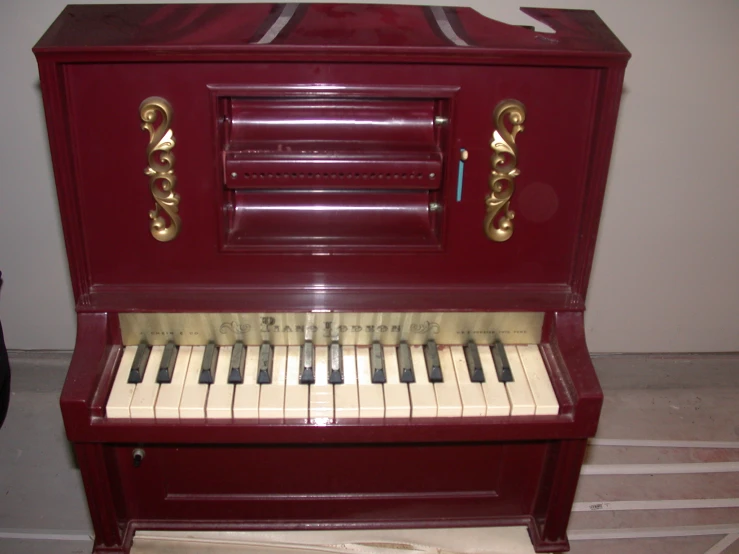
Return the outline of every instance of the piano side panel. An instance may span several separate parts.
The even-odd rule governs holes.
[[[120,520],[123,513],[122,496],[123,492],[120,487],[120,483],[114,465],[110,463],[112,451],[101,444],[87,443],[75,443],[75,458],[78,464],[85,488],[88,506],[91,518],[95,531],[95,552],[109,551],[118,553],[123,540],[120,524]],[[69,426],[67,421],[64,425]]]
[[[536,502],[532,509],[533,523],[529,528],[533,544],[540,546],[546,545],[545,551],[549,552],[570,550],[566,532],[588,440],[584,439],[558,441],[551,443],[548,448],[547,460],[537,492]]]
[[[97,396],[101,390],[107,391],[107,384],[99,379],[105,368],[110,369],[114,365],[118,349],[111,344],[119,340],[112,337],[109,325],[113,325],[117,330],[117,318],[110,319],[106,313],[77,314],[77,334],[74,352],[60,398],[60,403],[67,433],[70,440],[77,440],[78,433],[84,433],[89,426],[91,415],[101,415],[101,404]]]
[[[584,327],[584,314],[580,312],[560,312],[555,314],[551,344],[553,354],[552,358],[557,360],[558,366],[567,368],[566,376],[569,380],[569,389],[572,395],[573,402],[577,407],[578,419],[581,423],[580,431],[585,438],[595,435],[603,402],[603,393],[593,366],[586,343]]]
[[[164,297],[170,282],[179,287],[278,287],[404,287],[418,290],[420,284],[436,291],[456,288],[532,285],[565,286],[570,282],[581,215],[595,94],[599,83],[598,70],[571,68],[453,67],[417,67],[411,72],[403,65],[377,65],[366,71],[356,67],[309,64],[292,65],[246,64],[123,64],[70,64],[66,69],[80,208],[84,228],[116,230],[109,233],[89,233],[84,237],[93,290],[122,286],[157,286]],[[281,256],[256,252],[226,253],[220,249],[226,195],[214,146],[216,123],[208,85],[239,86],[255,84],[277,88],[289,82],[343,86],[460,87],[453,97],[451,148],[444,170],[442,245],[439,251],[410,254],[401,250],[392,253],[351,251],[327,257],[295,253]],[[140,131],[139,103],[150,94],[165,97],[173,107],[177,185],[183,229],[173,241],[161,244],[150,235],[148,212],[155,206],[145,177],[147,133]],[[482,233],[491,153],[488,143],[493,132],[492,113],[497,102],[508,97],[518,98],[527,108],[526,130],[518,135],[520,175],[513,200],[516,228],[513,240],[494,244]],[[456,202],[457,149],[468,149],[462,200]],[[429,296],[430,309],[438,306],[436,297]],[[154,305],[160,300],[153,293],[147,303]]]
[[[52,61],[39,59],[39,67],[40,85],[43,97],[45,117],[50,151],[52,158],[55,184],[56,184],[66,252],[70,270],[70,279],[75,300],[79,303],[82,297],[86,295],[90,285],[83,235],[83,231],[79,225],[80,220],[78,198],[74,191],[77,183],[74,172],[73,156],[70,137],[71,125],[69,118],[68,101],[66,93],[66,80],[63,66]]]
[[[600,96],[593,136],[594,137],[590,162],[589,185],[585,201],[585,210],[583,216],[583,232],[579,240],[572,285],[573,290],[581,295],[583,301],[587,293],[598,231],[615,134],[613,130],[616,126],[623,86],[625,67],[618,67],[605,70],[601,73]]]

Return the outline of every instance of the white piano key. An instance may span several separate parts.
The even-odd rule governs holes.
[[[513,380],[505,383],[511,407],[511,416],[524,415],[534,415],[536,408],[530,388],[517,349],[515,345],[506,345],[505,350],[509,363]]]
[[[324,346],[315,346],[314,351],[314,361],[315,383],[309,386],[309,417],[312,419],[332,419],[334,416],[334,387],[328,383],[328,347]]]
[[[470,378],[464,348],[461,346],[453,346],[450,348],[462,405],[462,416],[467,417],[482,416],[486,415],[486,405],[484,395],[480,383],[473,383]]]
[[[160,385],[159,393],[155,407],[155,415],[157,419],[164,419],[168,418],[175,419],[179,419],[179,407],[192,350],[192,346],[182,346],[178,348],[177,355],[170,383]]]
[[[535,415],[557,415],[559,412],[559,405],[543,360],[538,345],[523,345],[517,347],[521,362],[528,381],[536,408]]]
[[[286,376],[287,346],[275,346],[273,349],[273,358],[272,383],[261,385],[259,411],[259,419],[282,419],[284,415],[285,387]]]
[[[411,353],[411,357],[414,368],[415,382],[408,385],[411,404],[411,416],[415,418],[422,417],[437,417],[437,406],[436,397],[433,384],[429,382],[424,355],[423,346],[419,345],[415,345],[410,347]]]
[[[485,383],[480,384],[485,398],[487,416],[509,416],[511,409],[505,385],[498,380],[492,355],[490,348],[486,346],[482,346],[478,349],[485,379]]]
[[[336,418],[358,418],[360,414],[359,409],[359,402],[357,381],[356,358],[356,348],[353,346],[342,346],[343,366],[343,372],[344,382],[341,384],[334,385],[334,406]]]
[[[260,386],[257,382],[259,352],[260,346],[248,346],[246,352],[244,372],[244,378],[242,383],[235,385],[233,407],[233,415],[234,419],[258,419],[259,413]]]
[[[452,358],[450,349],[446,346],[439,346],[438,350],[443,380],[443,382],[433,384],[435,391],[437,403],[437,413],[438,417],[457,417],[462,415],[462,405],[458,387]]]
[[[158,371],[164,350],[164,346],[152,346],[143,378],[141,382],[137,384],[131,403],[130,410],[131,418],[155,418],[155,413],[154,409],[156,402],[159,389],[159,385],[156,381]]]
[[[369,347],[363,346],[356,346],[357,377],[360,415],[360,418],[383,418],[385,414],[384,400],[382,384],[374,384],[371,380],[371,371]]]
[[[385,418],[404,417],[411,417],[411,407],[407,383],[401,383],[399,376],[399,370],[397,356],[397,350],[395,346],[384,346],[383,351],[385,364],[386,378],[386,382],[383,386],[385,402]]]
[[[300,368],[301,357],[301,346],[289,346],[287,350],[287,358],[284,411],[284,418],[308,419],[309,415],[309,385],[300,383],[301,367]]]
[[[181,419],[205,418],[205,409],[208,392],[208,385],[198,383],[205,350],[205,346],[194,346],[191,353],[181,399],[180,403],[179,414]]]
[[[130,418],[130,405],[137,385],[128,383],[129,372],[136,354],[137,346],[127,346],[123,350],[106,406],[106,416],[109,418]]]
[[[209,419],[230,419],[232,416],[232,410],[234,389],[235,385],[227,383],[230,369],[230,362],[233,346],[222,346],[219,348],[215,371],[214,380],[209,389],[206,408],[206,417]]]

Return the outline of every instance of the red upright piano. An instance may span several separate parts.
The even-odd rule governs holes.
[[[323,4],[69,6],[35,46],[78,321],[77,342],[61,398],[63,417],[83,478],[95,532],[95,552],[128,552],[136,529],[207,530],[397,528],[527,525],[536,551],[566,551],[568,519],[588,437],[596,430],[603,397],[585,345],[583,313],[628,52],[593,11],[525,9],[552,32],[497,23],[468,8]]]

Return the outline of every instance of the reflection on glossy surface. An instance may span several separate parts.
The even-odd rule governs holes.
[[[264,245],[294,247],[303,245],[313,251],[320,250],[321,245],[392,248],[413,246],[429,248],[438,247],[438,238],[434,225],[434,216],[429,210],[429,194],[422,192],[400,192],[374,191],[366,193],[335,191],[321,193],[311,192],[261,192],[237,192],[234,196],[234,209],[228,241],[233,246]]]
[[[232,143],[276,141],[286,149],[292,142],[304,140],[311,141],[339,141],[384,142],[414,144],[434,144],[434,126],[435,102],[434,98],[422,99],[404,98],[396,99],[371,90],[364,93],[365,98],[356,99],[337,97],[315,99],[307,95],[318,92],[311,88],[305,90],[306,97],[288,98],[235,98],[230,101],[230,130]]]

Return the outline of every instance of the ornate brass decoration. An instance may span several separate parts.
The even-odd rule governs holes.
[[[163,242],[170,241],[176,237],[180,230],[181,220],[178,214],[179,195],[175,192],[176,178],[174,171],[175,156],[172,151],[175,145],[175,139],[171,128],[172,116],[172,108],[168,101],[160,97],[149,97],[142,102],[139,109],[142,122],[142,129],[149,132],[150,138],[147,150],[148,167],[144,171],[149,178],[150,189],[155,202],[155,208],[149,212],[151,233],[154,238]],[[166,214],[169,221],[163,216],[162,211]]]
[[[249,345],[258,345],[266,340],[275,345],[300,345],[309,339],[316,345],[327,345],[336,340],[345,345],[368,345],[376,340],[386,345],[397,345],[401,340],[413,345],[422,345],[432,338],[439,344],[464,344],[471,340],[479,344],[491,344],[497,340],[507,344],[535,344],[541,341],[544,316],[543,312],[438,312],[416,313],[356,313],[321,312],[317,313],[120,313],[119,319],[123,345],[136,345],[143,341],[153,345],[164,345],[171,341],[181,345],[204,345],[212,341],[219,345],[233,345],[238,339]]]
[[[493,116],[496,129],[493,134],[490,145],[494,153],[491,159],[491,171],[489,179],[489,184],[491,191],[485,200],[487,208],[484,224],[485,232],[488,238],[496,242],[502,242],[507,240],[512,236],[514,212],[510,208],[510,201],[515,189],[515,178],[521,173],[517,167],[518,150],[515,142],[517,134],[524,129],[523,125],[526,115],[525,108],[521,102],[513,99],[502,100],[496,107]],[[511,126],[510,132],[507,125]]]

